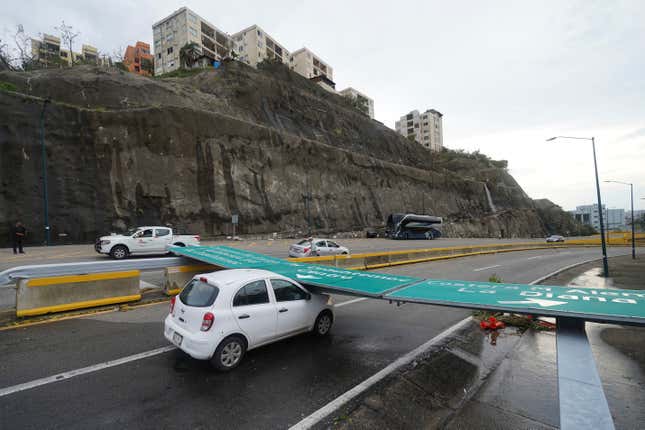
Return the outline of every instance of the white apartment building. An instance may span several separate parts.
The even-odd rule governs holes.
[[[434,109],[430,109],[421,114],[417,109],[403,116],[399,120],[395,122],[395,128],[398,133],[434,151],[440,151],[443,147],[443,141],[442,114]]]
[[[290,54],[290,68],[304,77],[312,80],[325,89],[336,94],[335,85],[333,81],[333,71],[332,67],[317,56],[307,48],[304,47]]]
[[[257,25],[254,25],[232,35],[232,37],[236,44],[235,51],[238,60],[243,62],[253,67],[257,67],[257,64],[266,59],[273,60],[278,60],[285,64],[289,65],[290,59],[290,53],[284,46],[280,44]]]
[[[235,45],[231,37],[186,7],[183,7],[152,25],[153,36],[155,75],[167,73],[180,68],[180,51],[183,46],[194,42],[199,48],[204,58],[211,60],[220,60],[229,56]]]
[[[348,97],[352,97],[356,99],[361,101],[367,108],[369,117],[373,119],[374,117],[374,101],[369,97],[355,89],[351,87],[346,88],[346,89],[339,91],[340,95]]]
[[[570,212],[576,220],[584,224],[592,226],[598,231],[600,231],[600,218],[597,204],[587,205],[577,206],[576,209]],[[625,209],[607,209],[604,204],[602,207],[605,227],[608,230],[626,230],[625,219]]]

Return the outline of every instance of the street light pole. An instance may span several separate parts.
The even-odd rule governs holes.
[[[45,111],[50,99],[45,99],[42,107],[40,119],[40,140],[42,155],[42,166],[43,188],[44,210],[44,219],[45,229],[46,245],[50,247],[50,230],[48,208],[48,192],[47,169],[47,156],[44,138],[45,128]]]
[[[606,244],[604,230],[605,230],[603,216],[601,197],[599,182],[597,163],[595,147],[595,137],[588,138],[565,136],[557,136],[547,139],[547,141],[552,141],[558,138],[574,139],[579,140],[586,140],[591,141],[593,154],[595,177],[597,196],[597,201],[599,214],[601,243],[603,258],[603,276],[608,278],[609,274]]]
[[[633,190],[633,183],[624,182],[620,181],[608,180],[603,182],[612,183],[616,183],[630,186],[630,191],[631,213],[631,231],[632,253],[632,258],[634,259],[636,258],[635,249],[635,225],[634,213]]]

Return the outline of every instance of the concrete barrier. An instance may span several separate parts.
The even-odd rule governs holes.
[[[50,313],[141,300],[141,295],[139,290],[140,270],[91,274],[21,279],[17,282],[16,303],[16,313],[17,317],[40,315]]]
[[[189,265],[169,267],[164,270],[164,275],[163,290],[165,294],[170,296],[178,294],[187,282],[195,276],[196,274],[212,272],[221,269],[215,266],[206,264],[200,265]]]
[[[316,257],[292,258],[288,261],[326,265],[330,265],[342,268],[364,270],[407,264],[485,254],[541,249],[560,248],[570,246],[589,246],[595,244],[586,242],[580,243],[559,243],[547,244],[543,242],[530,242],[526,243],[510,243],[461,247],[431,248],[412,250],[389,251],[359,254]]]

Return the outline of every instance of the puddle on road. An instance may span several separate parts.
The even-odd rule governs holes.
[[[606,289],[613,288],[613,280],[610,278],[604,278],[602,275],[602,268],[593,268],[586,271],[572,280],[567,286],[577,286],[581,287],[590,288]]]

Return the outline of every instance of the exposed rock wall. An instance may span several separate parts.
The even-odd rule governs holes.
[[[312,192],[312,216],[315,229],[324,232],[352,230],[383,223],[389,212],[422,211],[445,217],[447,234],[474,236],[526,236],[546,234],[545,226],[534,205],[506,170],[482,156],[435,155],[352,109],[341,97],[331,95],[303,78],[277,65],[257,71],[234,61],[219,69],[181,78],[155,79],[83,67],[25,73],[0,72],[0,81],[11,82],[18,91],[0,93],[0,244],[7,243],[10,225],[19,218],[29,227],[31,243],[43,241],[42,159],[39,138],[39,120],[44,98],[52,99],[46,109],[45,141],[47,150],[50,224],[54,241],[91,241],[101,233],[138,224],[169,224],[211,237],[228,233],[231,214],[239,213],[241,233],[296,232],[307,228],[303,195]],[[497,212],[492,214],[483,185],[488,187]]]

